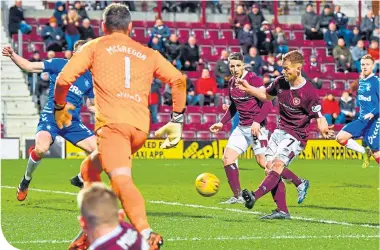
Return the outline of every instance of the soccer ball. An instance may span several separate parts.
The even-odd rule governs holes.
[[[196,178],[195,183],[196,189],[200,195],[204,196],[205,197],[210,197],[214,195],[218,192],[220,186],[220,182],[218,178],[213,174],[209,173],[203,173]]]

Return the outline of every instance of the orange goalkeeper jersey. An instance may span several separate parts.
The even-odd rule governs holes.
[[[113,33],[88,42],[79,49],[69,61],[57,78],[55,93],[55,99],[56,103],[61,104],[65,103],[65,97],[70,86],[77,78],[87,70],[91,71],[93,76],[95,95],[96,119],[96,130],[107,124],[114,123],[126,123],[135,127],[147,133],[149,132],[150,116],[148,108],[148,100],[151,84],[154,78],[159,78],[162,82],[167,83],[172,86],[173,111],[180,112],[185,108],[186,96],[186,81],[185,76],[163,57],[157,52],[133,40],[125,34],[119,33]]]

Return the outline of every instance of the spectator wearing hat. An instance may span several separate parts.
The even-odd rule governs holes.
[[[274,48],[273,44],[274,40],[272,33],[269,29],[269,24],[267,21],[263,21],[262,26],[258,32],[257,31],[258,44],[257,42],[260,55],[266,55],[271,54],[274,52]]]
[[[324,33],[324,40],[328,49],[328,54],[331,55],[332,55],[332,51],[335,46],[337,45],[338,41],[338,33],[336,29],[336,25],[334,22],[330,22],[328,29],[328,31]]]
[[[330,6],[331,5],[326,4],[324,7],[323,11],[319,19],[320,30],[324,33],[328,31],[328,29],[330,22],[334,21],[334,15]]]
[[[282,28],[278,26],[272,34],[273,34],[276,51],[277,54],[278,52],[278,56],[281,56],[281,54],[285,54],[287,53],[289,49],[288,48],[286,35]]]
[[[253,4],[252,7],[251,11],[248,15],[249,20],[251,25],[251,27],[256,33],[261,27],[261,25],[264,20],[265,22],[265,19],[262,12],[261,11],[258,4]]]
[[[56,19],[56,22],[59,27],[62,27],[63,25],[63,19],[66,14],[67,16],[67,11],[65,5],[66,4],[61,1],[57,1],[55,5],[55,10],[53,14],[53,15]]]
[[[239,37],[238,36],[239,31],[243,29],[244,24],[249,23],[250,23],[248,16],[244,11],[244,9],[242,5],[238,5],[236,9],[236,11],[235,15],[233,19],[230,19],[230,22],[234,30],[235,34],[235,38]]]
[[[306,7],[306,11],[302,16],[301,22],[304,27],[306,38],[308,40],[319,40],[323,37],[321,31],[320,33],[319,19],[318,15],[314,12],[313,7],[313,5],[309,3]]]
[[[245,23],[243,29],[239,31],[238,35],[238,39],[242,49],[244,55],[248,54],[249,48],[253,46],[256,47],[257,45],[257,38],[256,34],[252,29],[251,31],[251,26],[249,23]]]
[[[64,39],[64,34],[62,30],[57,24],[56,18],[52,16],[49,20],[49,25],[45,26],[42,31],[41,36],[43,38],[46,48],[46,50],[61,51],[62,51],[62,47]]]
[[[315,54],[312,54],[310,58],[310,62],[306,64],[304,68],[306,73],[319,73],[321,72],[319,63],[317,62],[317,58]]]

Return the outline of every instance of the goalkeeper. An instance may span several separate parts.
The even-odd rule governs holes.
[[[148,242],[152,249],[158,249],[162,243],[161,236],[152,232],[147,220],[144,198],[133,182],[132,175],[132,154],[142,147],[148,136],[150,120],[148,105],[148,96],[154,76],[171,86],[173,98],[173,111],[171,121],[156,132],[156,136],[168,136],[161,146],[164,149],[176,146],[181,139],[183,116],[185,110],[186,94],[186,77],[156,51],[146,47],[130,38],[129,34],[132,28],[131,16],[127,6],[120,4],[111,4],[104,10],[102,28],[105,35],[89,42],[78,51],[66,65],[57,79],[55,90],[55,118],[58,126],[62,127],[71,125],[71,117],[66,104],[66,96],[70,87],[83,72],[90,70],[93,74],[95,94],[96,122],[95,130],[97,135],[98,150],[85,159],[80,167],[85,183],[99,181],[101,170],[94,167],[93,160],[99,157],[103,169],[109,176],[113,190],[120,200],[128,218],[132,224],[143,236]],[[80,249],[85,242],[85,234],[73,242],[70,248]]]

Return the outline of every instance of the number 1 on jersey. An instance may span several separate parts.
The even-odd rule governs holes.
[[[125,57],[125,88],[128,88],[129,90],[130,86],[131,74],[130,75],[131,71],[130,59],[129,57]]]

